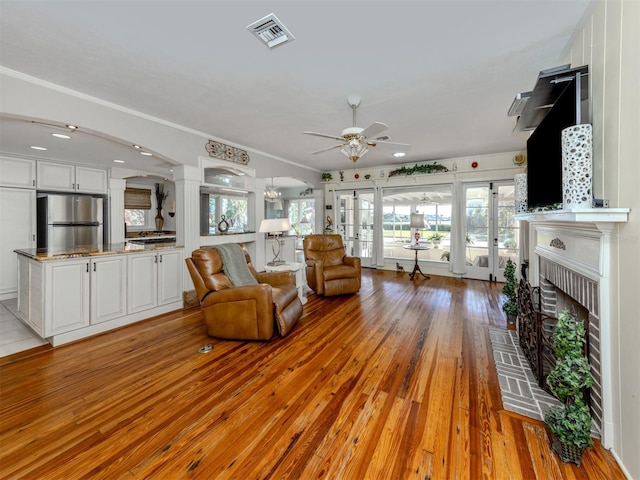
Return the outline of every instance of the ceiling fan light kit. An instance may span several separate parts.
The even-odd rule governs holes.
[[[369,151],[369,147],[375,147],[379,145],[391,146],[398,150],[408,150],[411,145],[383,141],[376,138],[379,134],[389,128],[387,124],[380,122],[375,122],[364,129],[357,126],[357,108],[360,103],[360,97],[356,95],[352,95],[348,97],[347,102],[352,109],[353,115],[353,126],[343,129],[340,136],[307,131],[304,134],[312,135],[337,140],[341,142],[340,144],[318,150],[310,154],[316,154],[335,149],[339,149],[348,158],[355,163]]]

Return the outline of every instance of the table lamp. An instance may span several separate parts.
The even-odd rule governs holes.
[[[420,235],[419,229],[423,229],[427,227],[426,226],[424,214],[416,213],[411,213],[410,222],[410,229],[416,228],[414,236],[415,240],[415,245],[419,245]]]
[[[279,258],[281,247],[279,239],[279,236],[291,229],[291,225],[288,218],[276,218],[274,219],[266,219],[262,220],[259,229],[259,233],[267,233],[274,236],[277,247],[272,245],[272,250],[274,254],[274,259],[266,265],[275,266],[287,263]]]

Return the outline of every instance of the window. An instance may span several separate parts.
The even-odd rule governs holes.
[[[293,229],[297,235],[305,235],[312,234],[314,230],[315,220],[315,199],[294,199],[288,200],[288,217]]]
[[[125,222],[127,226],[140,227],[145,227],[148,219],[148,213],[151,208],[151,190],[144,188],[126,188],[124,194],[125,218]]]
[[[201,193],[201,208],[207,213],[200,219],[206,223],[201,224],[201,234],[216,234],[221,233],[218,226],[222,220],[222,215],[228,224],[228,228],[226,233],[240,233],[248,231],[248,197],[240,195],[236,196],[227,194],[225,195],[213,193]]]
[[[125,224],[128,226],[138,227],[142,227],[146,226],[148,217],[148,211],[140,209],[125,209]]]
[[[409,259],[413,260],[415,253],[402,247],[410,244],[414,235],[410,227],[411,212],[424,214],[427,227],[419,230],[420,236],[420,242],[431,246],[430,250],[420,253],[420,259],[444,262],[449,261],[451,226],[452,198],[452,189],[450,185],[430,185],[384,190],[383,195],[383,219],[384,257],[395,259]]]

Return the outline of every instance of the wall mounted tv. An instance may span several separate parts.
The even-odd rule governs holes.
[[[555,204],[562,204],[562,164],[561,131],[567,127],[582,123],[587,117],[585,109],[587,85],[587,66],[555,74],[551,77],[540,77],[527,106],[530,108],[529,119],[534,115],[540,115],[546,108],[546,112],[527,141],[527,172],[528,208],[546,207]]]

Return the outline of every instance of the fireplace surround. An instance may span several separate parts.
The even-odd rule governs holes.
[[[610,267],[612,251],[611,237],[618,222],[627,222],[629,209],[602,209],[565,210],[517,215],[517,219],[525,223],[521,224],[522,240],[527,253],[521,257],[528,259],[529,266],[528,279],[533,307],[540,312],[544,336],[549,336],[553,328],[553,320],[565,305],[583,320],[588,328],[588,351],[592,372],[596,383],[591,390],[591,405],[594,433],[599,435],[604,446],[609,449],[613,443],[612,364],[611,337],[612,300],[615,296],[615,286],[612,282]],[[519,331],[523,341],[530,341],[531,332]],[[532,361],[537,362],[542,360],[536,357],[547,355],[543,349]]]

